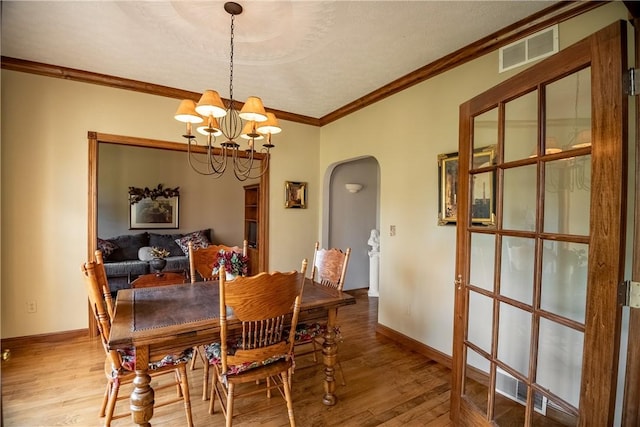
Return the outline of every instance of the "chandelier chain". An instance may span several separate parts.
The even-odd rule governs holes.
[[[231,14],[231,23],[230,30],[231,28],[230,43],[230,80],[229,84],[230,102],[230,108],[234,107],[233,106],[233,70],[234,48],[234,21],[235,15]]]

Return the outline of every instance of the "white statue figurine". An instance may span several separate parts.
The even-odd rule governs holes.
[[[375,253],[379,252],[379,234],[378,230],[372,228],[371,233],[368,241],[368,245],[372,247],[371,251],[369,253],[371,256],[371,253]]]

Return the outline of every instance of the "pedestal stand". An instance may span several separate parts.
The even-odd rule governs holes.
[[[379,235],[378,230],[372,229],[370,237],[367,244],[373,248],[368,252],[370,260],[369,279],[369,286],[368,297],[379,297]]]

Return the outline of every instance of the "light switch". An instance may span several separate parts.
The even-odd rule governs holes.
[[[396,234],[396,227],[395,225],[391,225],[390,228],[390,236],[395,236]]]

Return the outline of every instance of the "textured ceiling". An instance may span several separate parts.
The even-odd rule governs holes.
[[[267,107],[312,117],[319,118],[417,69],[551,5],[552,1],[248,1],[242,2],[245,12],[235,18],[235,39],[233,93],[234,99],[243,101],[250,95],[260,96]],[[7,1],[1,2],[2,12],[1,33],[2,55],[136,80],[197,92],[215,88],[222,97],[229,98],[230,16],[224,10],[223,1]]]

